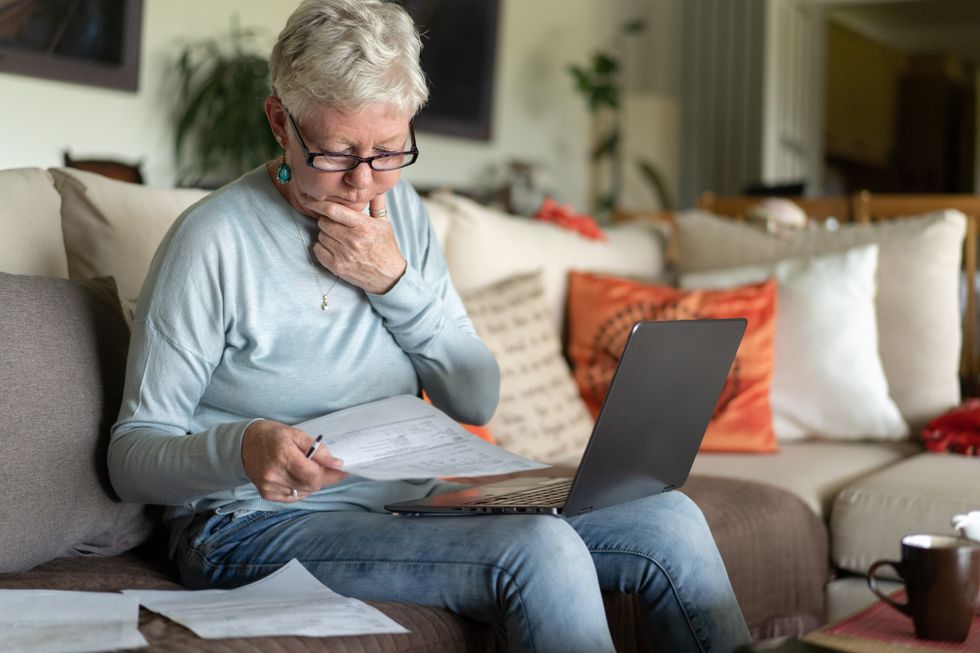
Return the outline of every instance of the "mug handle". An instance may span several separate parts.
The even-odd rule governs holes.
[[[866,577],[869,588],[875,595],[887,604],[906,615],[911,617],[911,609],[908,603],[900,604],[884,594],[879,588],[874,574],[879,567],[888,565],[893,567],[897,571],[899,576],[902,577],[902,566],[900,562],[889,560],[878,560],[869,567]]]

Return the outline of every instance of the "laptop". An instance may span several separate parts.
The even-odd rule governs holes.
[[[479,514],[543,514],[573,516],[679,488],[686,481],[710,419],[724,387],[747,323],[744,318],[638,322],[633,326],[579,466],[573,478],[525,476],[384,506],[389,512],[409,516]]]

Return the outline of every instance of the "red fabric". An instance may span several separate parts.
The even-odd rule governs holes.
[[[973,398],[966,401],[958,407],[931,421],[925,426],[922,432],[922,439],[927,449],[936,452],[949,452],[967,455],[980,456],[980,399]]]
[[[973,625],[966,641],[961,643],[918,639],[915,635],[913,623],[911,619],[880,600],[867,608],[831,626],[826,627],[825,632],[830,635],[841,635],[841,644],[873,640],[893,644],[896,651],[908,650],[923,651],[956,651],[966,653],[980,653],[980,615],[974,617]],[[901,604],[907,603],[906,591],[902,589],[890,594],[890,598]],[[821,638],[817,643],[825,643]]]
[[[553,223],[560,227],[574,231],[587,238],[595,240],[606,241],[607,237],[602,231],[593,217],[589,215],[575,214],[573,208],[569,205],[559,205],[550,197],[546,197],[534,217],[540,220]]]

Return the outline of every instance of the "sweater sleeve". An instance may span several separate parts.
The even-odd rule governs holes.
[[[405,252],[408,263],[405,273],[392,289],[382,295],[368,294],[369,299],[400,346],[409,356],[425,390],[435,405],[455,419],[472,424],[484,424],[492,417],[498,401],[500,377],[498,365],[492,354],[478,336],[452,283],[442,251],[423,204],[416,193],[403,183],[398,211],[406,211],[413,217],[410,234],[403,240],[418,239],[415,251]]]
[[[244,471],[240,452],[243,433],[252,420],[239,420],[217,424],[201,432],[190,433],[186,427],[205,388],[210,371],[210,363],[166,338],[147,321],[134,323],[123,402],[119,419],[113,428],[108,453],[108,462],[111,481],[118,495],[126,501],[170,505],[180,505],[201,497],[249,483]]]
[[[230,419],[199,432],[190,432],[190,425],[226,344],[223,326],[220,257],[216,247],[199,241],[197,233],[177,230],[169,234],[152,265],[133,325],[122,403],[118,419],[111,432],[107,461],[113,487],[122,500],[167,505],[178,505],[247,483],[240,454],[242,434],[253,420]],[[178,340],[174,334],[186,335]]]

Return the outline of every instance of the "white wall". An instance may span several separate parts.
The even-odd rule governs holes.
[[[587,151],[588,117],[583,100],[575,93],[566,67],[573,62],[585,63],[589,54],[614,31],[622,13],[636,0],[617,0],[616,4],[591,0],[503,0],[499,38],[492,139],[488,143],[419,133],[421,161],[405,172],[408,179],[425,186],[442,185],[469,188],[479,185],[489,169],[516,158],[538,164],[549,177],[558,198],[583,208],[587,197]],[[0,168],[60,165],[66,147],[77,157],[142,161],[148,184],[170,186],[175,180],[167,77],[180,38],[191,39],[228,32],[232,15],[237,14],[243,27],[262,27],[269,47],[298,0],[145,0],[139,92],[130,93],[0,73]],[[635,129],[661,131],[660,120],[667,120],[667,132],[677,132],[669,123],[676,110],[660,98],[657,116],[645,114]],[[664,149],[649,154],[664,167],[676,169],[671,139],[647,138],[652,147]],[[671,30],[669,25],[655,25],[644,38],[657,39],[659,30]]]
[[[609,7],[593,0],[504,0],[501,13],[491,141],[474,141],[424,134],[419,146],[422,151],[419,162],[405,172],[407,177],[420,185],[445,185],[453,187],[470,187],[483,184],[493,168],[503,166],[511,158],[537,164],[561,199],[584,208],[588,195],[587,140],[589,121],[584,100],[575,93],[567,68],[570,63],[586,63],[588,55],[614,27]]]
[[[274,2],[227,0],[146,0],[143,4],[143,24],[139,91],[134,93],[0,73],[0,168],[62,165],[62,151],[68,148],[77,159],[105,157],[128,161],[142,160],[147,183],[154,185],[172,185],[175,179],[169,97],[166,82],[180,39],[193,39],[230,31],[231,17],[237,13],[243,26],[263,27],[270,46],[298,0],[281,0]]]

